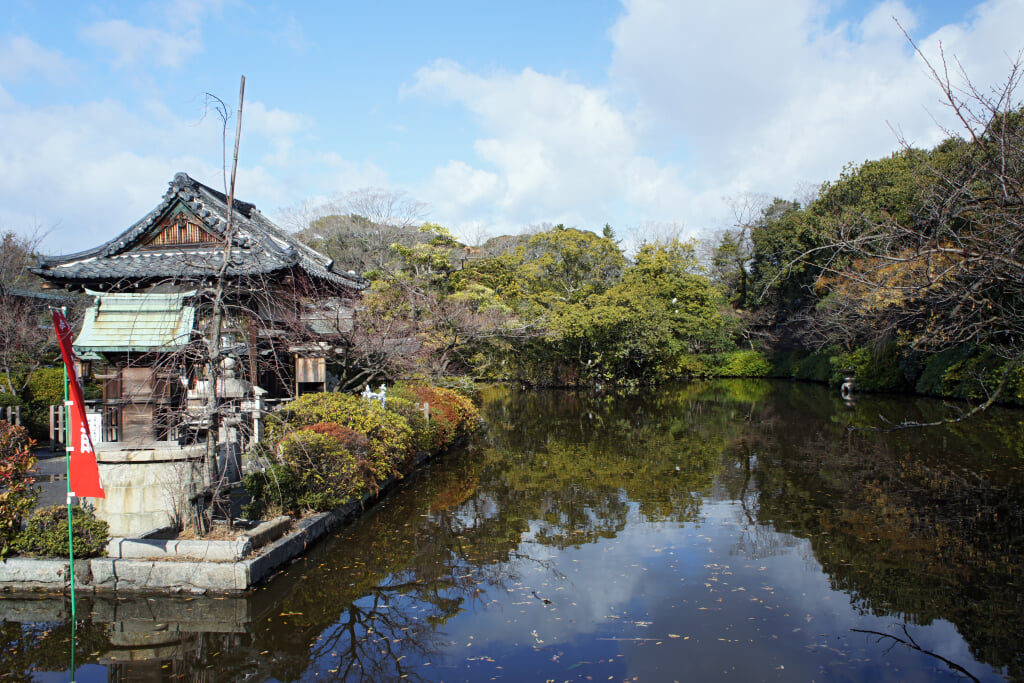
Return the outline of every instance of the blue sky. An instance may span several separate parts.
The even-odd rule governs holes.
[[[247,77],[237,194],[286,224],[293,225],[318,205],[366,187],[384,188],[426,203],[425,218],[446,225],[468,242],[546,222],[598,229],[608,221],[624,236],[674,228],[699,236],[731,222],[730,200],[751,192],[795,198],[838,174],[845,164],[889,154],[899,146],[893,127],[920,146],[942,139],[940,95],[890,17],[896,16],[930,56],[939,46],[960,59],[977,85],[999,84],[1023,45],[1024,4],[1021,0],[868,2],[833,0],[787,1],[598,0],[555,2],[247,2],[243,0],[176,0],[157,2],[56,2],[6,0],[0,13],[0,230],[47,231],[43,250],[67,253],[94,246],[123,230],[157,203],[177,170],[213,185],[221,186],[221,128],[216,116],[204,115],[204,93],[214,93],[235,109],[240,75]]]

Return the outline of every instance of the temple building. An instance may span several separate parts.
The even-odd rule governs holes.
[[[234,199],[230,209],[226,195],[179,172],[158,205],[127,230],[97,247],[71,255],[42,257],[33,272],[46,280],[48,287],[84,292],[93,297],[73,346],[84,366],[101,366],[102,398],[90,406],[90,424],[107,498],[95,500],[97,514],[110,523],[112,535],[134,535],[163,525],[188,523],[197,499],[238,479],[238,454],[258,440],[267,403],[330,388],[333,379],[328,368],[343,363],[346,333],[352,330],[356,304],[367,281],[302,243],[267,219],[251,204]],[[216,464],[208,456],[207,440],[216,436],[219,452]],[[210,433],[211,392],[215,395],[217,435]],[[214,345],[219,346],[215,366],[209,362]]]

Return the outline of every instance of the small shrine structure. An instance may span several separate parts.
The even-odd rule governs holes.
[[[46,287],[85,292],[94,298],[73,345],[78,358],[106,369],[95,377],[102,380],[102,400],[95,401],[89,417],[106,498],[96,500],[96,513],[110,524],[112,536],[131,536],[170,524],[189,524],[240,478],[239,454],[259,439],[267,402],[291,398],[300,393],[326,390],[331,383],[330,367],[345,359],[345,333],[352,330],[357,300],[367,281],[304,244],[263,216],[254,205],[235,199],[230,209],[225,194],[178,172],[159,204],[137,223],[98,247],[70,255],[41,257],[34,273],[46,280]],[[216,411],[216,433],[210,428]]]

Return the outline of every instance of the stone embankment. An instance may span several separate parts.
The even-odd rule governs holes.
[[[160,538],[169,534],[167,529],[157,529],[135,538],[113,538],[108,544],[105,557],[75,560],[75,590],[82,593],[131,592],[242,593],[265,581],[278,569],[299,555],[330,531],[352,519],[384,497],[399,481],[391,478],[378,490],[333,511],[320,513],[297,519],[285,516],[263,523],[232,540],[185,540]],[[14,557],[0,562],[0,591],[66,592],[70,590],[70,564],[67,560]],[[441,453],[421,453],[412,465],[414,469]]]
[[[382,498],[397,481],[391,479],[377,491],[330,512],[322,512],[298,519],[284,516],[265,522],[231,541],[187,541],[161,538],[169,529],[157,529],[133,539],[114,538],[106,547],[106,556],[75,560],[75,593],[138,592],[181,593],[243,593],[269,578],[274,571],[305,552],[308,547]],[[8,591],[67,592],[71,590],[71,572],[69,560],[25,557],[12,557],[0,562],[0,590]],[[413,467],[418,467],[431,458],[429,454],[422,454]]]
[[[75,592],[148,592],[241,593],[267,579],[274,571],[301,554],[325,534],[358,514],[375,498],[368,496],[338,509],[297,519],[285,516],[263,523],[233,540],[184,540],[159,538],[167,530],[157,530],[136,538],[113,538],[108,544],[106,557],[75,560]],[[13,591],[65,592],[71,589],[69,560],[14,557],[0,562],[0,589]]]

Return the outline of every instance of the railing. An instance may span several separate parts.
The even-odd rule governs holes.
[[[120,440],[121,426],[121,407],[119,404],[104,403],[100,404],[102,417],[102,435],[101,440],[104,442],[116,442]],[[89,403],[87,400],[87,407]]]
[[[64,447],[65,431],[65,425],[63,405],[49,405],[49,433],[50,449],[53,450]]]
[[[0,407],[0,419],[5,421],[12,425],[21,426],[21,405],[17,406],[8,406]]]
[[[121,405],[100,400],[85,400],[87,414],[101,414],[101,429],[99,433],[92,435],[95,442],[116,442],[120,440],[121,428]],[[49,437],[51,444],[51,448],[63,447],[65,431],[65,413],[62,405],[49,405]]]
[[[207,420],[200,418],[201,411],[190,411],[175,403],[152,401],[152,439],[159,442],[176,441],[183,445],[196,443],[208,427]],[[91,426],[94,445],[122,442],[127,438],[124,433],[123,422],[124,407],[132,402],[127,400],[85,400],[87,415],[101,415],[101,426],[98,431]],[[292,399],[274,399],[263,401],[242,401],[239,407],[242,430],[245,434],[244,445],[258,440],[264,416]],[[50,442],[53,450],[64,446],[65,416],[62,405],[50,405]],[[0,420],[5,413],[0,407]]]

